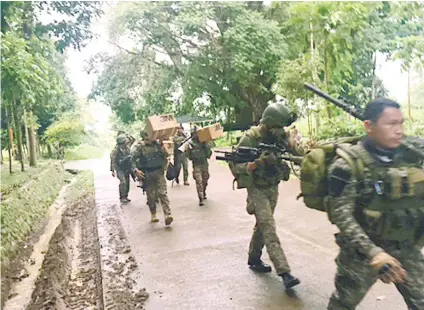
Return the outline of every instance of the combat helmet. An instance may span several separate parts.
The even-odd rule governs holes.
[[[281,103],[272,103],[266,107],[263,113],[261,118],[260,123],[270,128],[288,126],[294,122],[297,118],[296,114],[291,111],[288,107]]]
[[[126,141],[126,136],[121,134],[121,135],[118,136],[116,140],[118,145],[124,144]]]

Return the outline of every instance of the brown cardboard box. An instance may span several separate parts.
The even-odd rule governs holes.
[[[206,142],[214,140],[219,138],[224,135],[223,134],[223,127],[219,124],[221,123],[216,123],[214,124],[197,130],[198,137],[200,142]]]
[[[164,142],[163,140],[163,145],[168,154],[169,155],[173,155],[174,153],[174,142],[171,140],[165,140]]]
[[[146,127],[147,134],[151,140],[156,140],[154,139],[167,140],[176,133],[179,125],[175,118],[173,114],[166,114],[164,115],[157,115],[151,116],[147,118]]]

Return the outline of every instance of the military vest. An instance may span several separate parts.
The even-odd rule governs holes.
[[[353,158],[358,166],[357,171],[363,171],[363,173],[356,175],[358,196],[355,216],[358,222],[373,240],[397,241],[416,244],[422,242],[424,235],[424,170],[421,163],[417,164],[417,160],[411,161],[405,160],[406,156],[397,156],[391,165],[379,164],[365,149],[361,144],[349,147],[349,153]]]
[[[206,143],[202,143],[196,142],[193,141],[191,147],[189,151],[191,160],[196,164],[203,164],[207,163],[207,160],[211,157],[212,153],[211,149],[210,148]]]
[[[141,147],[141,156],[139,162],[141,168],[147,172],[162,169],[166,166],[166,159],[167,155],[165,153],[162,146],[156,142],[152,143],[153,144],[148,144],[144,143]]]
[[[179,152],[178,148],[182,145],[181,144],[185,139],[186,138],[182,135],[177,135],[173,138],[174,146],[174,153]]]
[[[119,170],[126,171],[131,169],[131,159],[130,150],[128,146],[125,146],[124,150],[121,150],[117,145],[117,152],[115,160],[116,161],[116,165]]]
[[[230,168],[234,176],[237,183],[237,188],[247,188],[253,185],[259,188],[264,188],[277,185],[283,180],[288,181],[290,174],[290,169],[287,163],[283,161],[281,161],[275,165],[271,166],[258,167],[253,174],[246,172],[241,172],[232,164],[230,164]],[[245,135],[250,139],[252,147],[256,147],[263,142],[263,136],[261,132],[260,127],[254,126],[247,131]],[[276,156],[281,156],[282,154],[275,153]]]

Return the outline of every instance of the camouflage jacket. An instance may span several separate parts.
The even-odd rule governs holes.
[[[191,145],[187,147],[186,151],[188,157],[193,163],[194,164],[200,165],[208,163],[208,159],[211,157],[212,153],[213,142],[211,141],[203,143],[194,141],[192,141]]]
[[[110,155],[110,169],[111,171],[115,171],[120,170],[121,167],[119,165],[120,160],[124,159],[125,157],[130,156],[130,148],[126,144],[123,150],[120,149],[118,145],[116,145],[114,149],[112,151]]]
[[[238,146],[242,146],[256,148],[261,143],[266,143],[265,138],[265,132],[261,126],[253,126],[248,130],[240,140]],[[253,179],[255,184],[259,186],[264,186],[275,185],[279,183],[281,178],[273,170],[271,173],[271,170],[265,171],[265,168],[256,169],[253,173]],[[295,142],[293,137],[286,131],[283,138],[289,147],[291,149],[287,150],[294,155],[300,156],[304,156],[304,150],[299,144]],[[252,174],[248,169],[248,163],[242,163],[234,165],[234,173],[242,175],[252,175]],[[286,169],[282,167],[283,163],[278,163],[276,166],[277,169],[281,168],[281,170]]]
[[[158,142],[148,143],[142,140],[140,140],[134,144],[131,150],[132,162],[132,168],[133,172],[136,168],[146,171],[155,170],[164,170],[167,165],[168,160],[167,159],[168,155],[163,145]]]
[[[383,250],[380,244],[376,244],[363,226],[358,219],[358,202],[365,196],[374,192],[375,183],[373,175],[373,171],[374,167],[364,167],[361,183],[355,177],[350,166],[345,160],[338,158],[331,165],[328,172],[329,178],[328,182],[329,186],[328,190],[329,194],[329,198],[327,207],[328,215],[332,223],[336,225],[339,229],[344,243],[348,246],[352,247],[370,259]],[[384,163],[384,167],[388,169],[395,166],[407,165],[411,166],[410,152],[400,149],[396,153],[391,164]],[[424,153],[424,140],[415,138],[407,138],[406,142],[410,143],[420,152]],[[423,161],[416,157],[411,162],[416,167],[423,168]],[[376,160],[376,165],[383,166],[383,163],[379,164]]]

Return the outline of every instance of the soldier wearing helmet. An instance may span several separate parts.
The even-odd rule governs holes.
[[[247,202],[247,213],[255,215],[256,221],[253,235],[251,239],[248,258],[248,264],[251,269],[260,272],[271,272],[271,266],[264,263],[261,258],[263,248],[265,245],[278,275],[282,277],[285,288],[288,289],[300,283],[298,279],[292,276],[290,268],[276,232],[276,227],[273,215],[278,199],[278,185],[282,180],[288,181],[290,173],[290,169],[286,162],[279,159],[279,155],[271,152],[266,152],[253,162],[238,164],[230,164],[231,169],[236,178],[239,188],[247,188],[248,195]],[[294,154],[301,155],[289,133],[283,128],[290,125],[296,120],[296,115],[281,103],[271,103],[264,111],[259,125],[251,127],[241,139],[238,146],[251,147],[256,148],[260,143],[271,144],[278,144],[285,147]]]
[[[137,176],[143,180],[147,196],[147,202],[151,215],[151,222],[155,223],[160,222],[156,214],[158,201],[159,200],[162,206],[165,218],[165,223],[167,226],[171,224],[173,220],[171,213],[169,200],[167,194],[167,187],[164,173],[168,163],[168,154],[160,141],[151,139],[146,131],[144,129],[139,132],[142,139],[133,146],[131,153],[132,157],[132,170]]]
[[[131,164],[130,149],[127,138],[124,134],[119,134],[116,140],[117,144],[110,155],[111,161],[110,167],[113,177],[117,176],[120,181],[119,187],[120,201],[123,203],[127,203],[131,201],[128,198],[129,189],[130,185],[129,177],[131,173]]]

